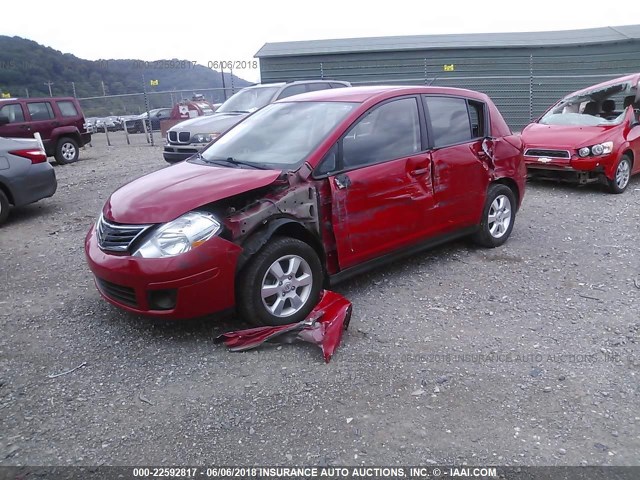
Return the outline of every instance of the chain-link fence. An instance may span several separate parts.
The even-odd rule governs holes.
[[[86,117],[102,117],[136,115],[144,113],[147,109],[144,92],[127,94],[109,95],[81,98],[79,100]],[[223,102],[240,88],[230,88],[188,89],[165,91],[150,91],[146,93],[148,99],[149,109],[162,108],[171,108],[177,103],[183,100],[191,100],[194,95],[201,95],[202,99],[215,104]]]

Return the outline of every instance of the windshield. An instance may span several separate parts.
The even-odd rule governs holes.
[[[237,162],[263,168],[284,169],[294,169],[301,165],[309,155],[324,139],[359,104],[342,102],[288,102],[268,105],[231,129],[202,153],[202,161],[227,161],[233,163]]]
[[[221,105],[216,112],[245,112],[249,113],[259,109],[268,104],[271,100],[276,92],[280,87],[260,87],[256,88],[248,88],[236,93]]]
[[[625,82],[595,89],[582,91],[580,94],[566,97],[553,106],[538,122],[545,125],[586,126],[604,126],[617,125],[623,122],[626,108],[635,102],[637,87],[628,82]]]

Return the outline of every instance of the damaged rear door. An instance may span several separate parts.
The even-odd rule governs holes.
[[[430,219],[434,205],[430,154],[425,151],[426,144],[424,140],[426,128],[422,115],[422,108],[417,97],[411,96],[391,100],[374,107],[357,120],[338,144],[337,169],[340,173],[329,175],[332,196],[332,220],[338,254],[340,268],[344,269],[416,242],[420,238],[427,236],[434,226]]]
[[[488,133],[486,109],[483,103],[460,97],[425,95],[423,99],[427,114],[429,137],[432,141],[433,178],[435,197],[443,230],[449,231],[478,223],[483,206],[493,167],[489,157],[483,152],[483,142]]]

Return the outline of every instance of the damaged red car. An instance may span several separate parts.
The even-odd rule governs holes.
[[[246,118],[193,158],[132,181],[112,194],[85,239],[85,253],[99,291],[108,302],[131,312],[176,320],[236,309],[240,315],[253,324],[278,325],[302,321],[316,305],[322,288],[366,269],[455,238],[471,235],[481,246],[498,247],[508,239],[524,195],[526,174],[520,137],[512,135],[500,112],[486,95],[468,90],[430,87],[377,87],[324,90],[291,97],[267,106]]]
[[[560,179],[584,184],[598,182],[604,183],[610,192],[619,194],[625,191],[632,175],[640,172],[640,125],[638,115],[640,111],[640,93],[639,89],[640,73],[607,81],[567,95],[547,111],[538,121],[527,126],[521,134],[525,147],[525,161],[531,177]]]

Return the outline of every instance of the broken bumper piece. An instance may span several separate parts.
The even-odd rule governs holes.
[[[344,331],[348,328],[352,311],[352,304],[344,297],[334,292],[324,290],[318,304],[305,320],[298,323],[279,326],[266,326],[225,333],[216,338],[216,343],[223,343],[232,351],[243,351],[255,348],[266,342],[271,343],[293,343],[297,339],[317,345],[322,349],[325,362],[329,362],[340,342]]]

